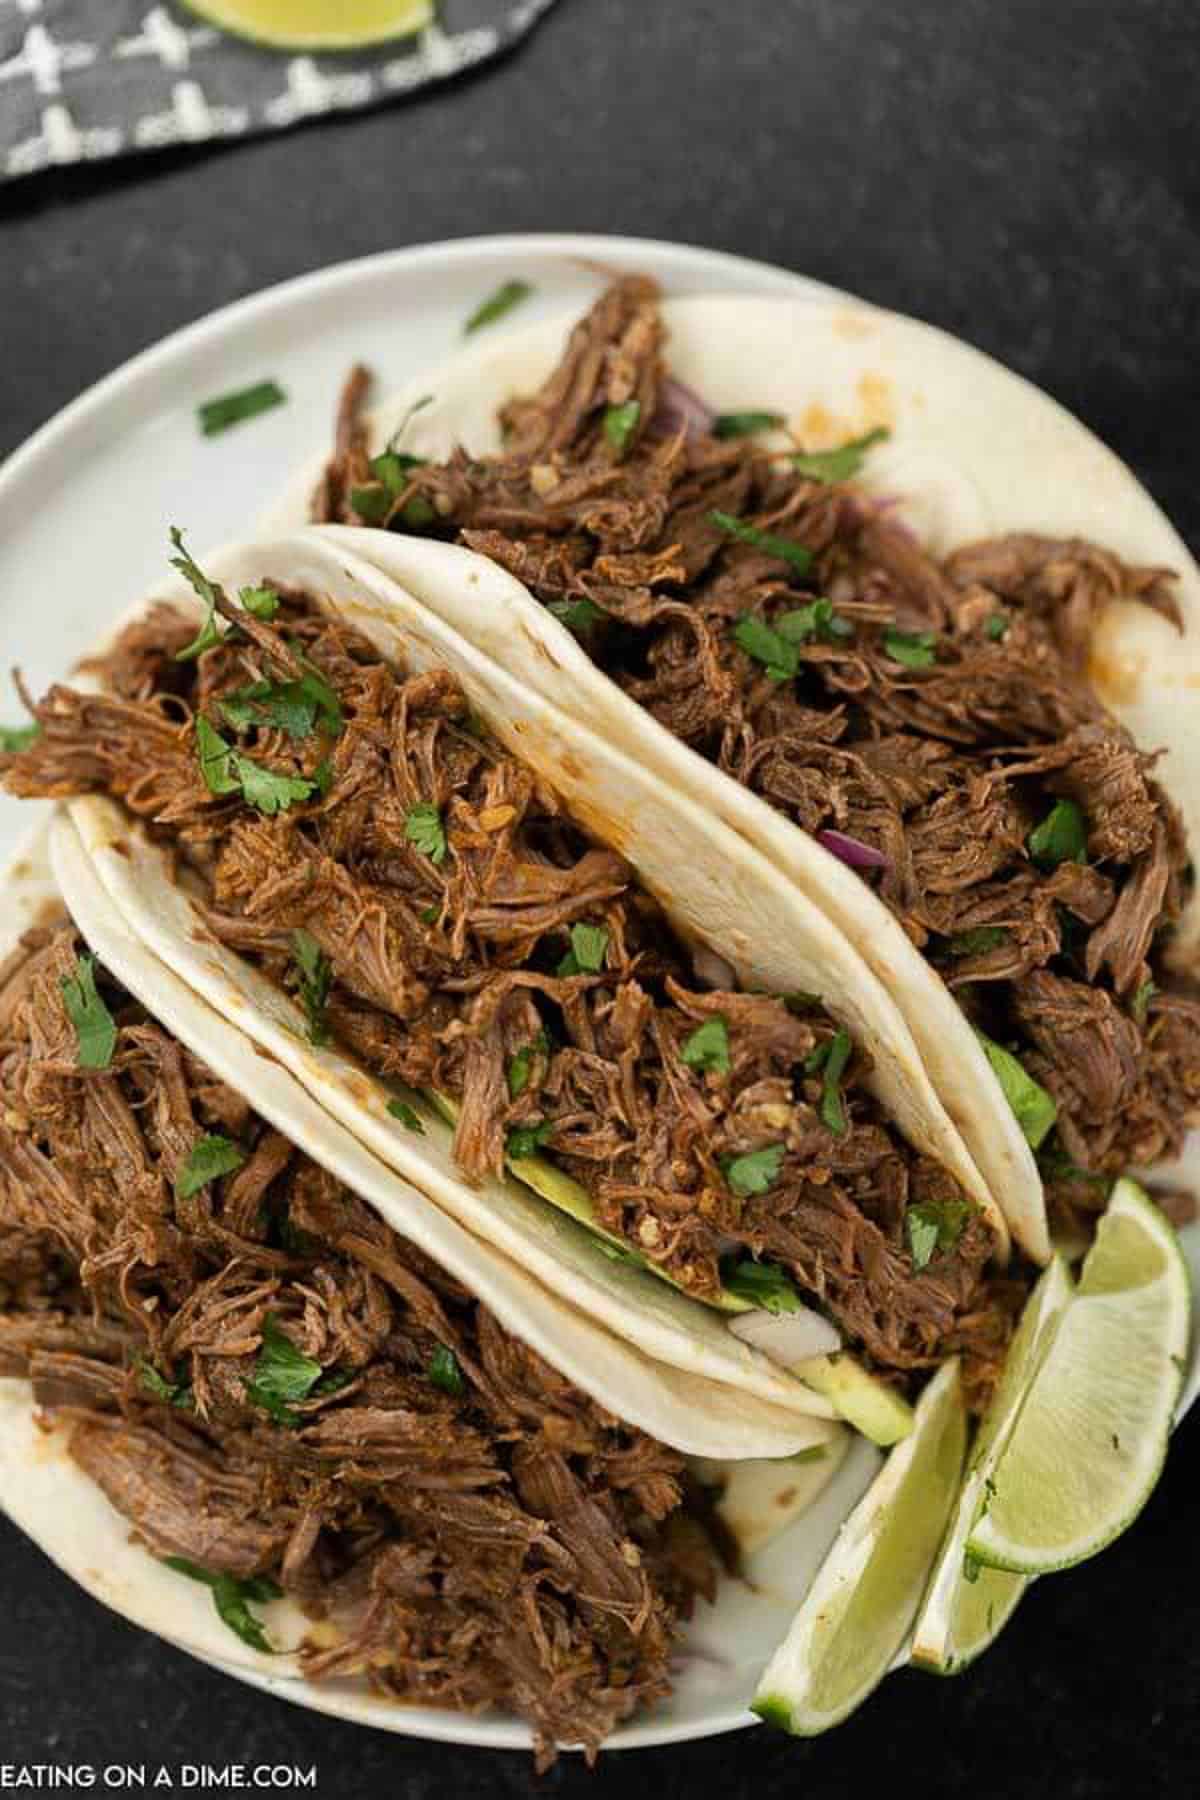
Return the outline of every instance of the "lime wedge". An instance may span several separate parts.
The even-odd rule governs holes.
[[[1011,1433],[1073,1291],[1064,1258],[1055,1256],[1028,1300],[1008,1352],[999,1385],[981,1422],[968,1459],[966,1476],[913,1635],[910,1656],[917,1664],[943,1674],[960,1672],[994,1640],[1015,1608],[1028,1582],[1025,1576],[981,1566],[967,1557],[967,1545],[973,1524],[987,1496],[987,1484]]]
[[[752,1707],[764,1720],[796,1735],[812,1736],[842,1721],[878,1684],[901,1648],[917,1610],[959,1486],[967,1427],[957,1362],[945,1363],[920,1397],[911,1433],[894,1449],[874,1483],[846,1521],[780,1648],[775,1652],[759,1684]]]
[[[434,14],[433,0],[183,0],[188,9],[215,26],[270,47],[318,52],[358,48],[413,33],[431,24]]]
[[[1172,1227],[1134,1182],[1122,1179],[1115,1188],[1083,1267],[1076,1295],[1066,1310],[987,1486],[984,1510],[973,1526],[968,1547],[973,1556],[989,1566],[1032,1574],[1070,1566],[1098,1552],[1131,1523],[1152,1491],[1164,1461],[1171,1420],[1181,1386],[1190,1328],[1191,1293],[1186,1266]]]

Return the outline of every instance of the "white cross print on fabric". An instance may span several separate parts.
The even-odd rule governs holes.
[[[325,76],[311,57],[298,57],[289,62],[287,72],[287,92],[267,103],[263,115],[272,124],[279,126],[288,125],[300,119],[319,115],[341,107],[360,105],[370,99],[374,90],[374,77],[367,72]]]
[[[61,74],[92,65],[97,58],[96,46],[80,43],[60,43],[53,39],[45,27],[34,24],[26,31],[22,52],[0,65],[0,82],[14,80],[26,75],[30,77],[38,94],[51,99],[62,92]]]
[[[5,160],[9,176],[32,174],[51,166],[60,166],[112,156],[121,149],[124,134],[117,128],[79,129],[65,103],[57,102],[42,111],[41,130],[37,135],[12,146]]]
[[[143,117],[135,128],[135,142],[142,148],[154,148],[177,143],[202,142],[215,137],[240,135],[249,128],[249,110],[244,107],[211,106],[199,84],[193,80],[180,80],[172,88],[172,108],[168,111]]]
[[[435,25],[421,32],[417,48],[411,55],[388,62],[381,71],[382,81],[390,91],[401,92],[413,89],[429,79],[451,75],[494,53],[499,43],[498,33],[487,28],[464,31],[451,38]]]
[[[114,57],[120,59],[144,56],[157,56],[164,68],[180,72],[189,69],[192,50],[208,47],[216,41],[218,33],[208,28],[187,29],[174,20],[164,6],[157,6],[144,16],[140,35],[119,40],[113,51]]]

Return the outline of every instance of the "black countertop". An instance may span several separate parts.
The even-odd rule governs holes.
[[[1200,409],[1200,165],[1194,124],[1200,24],[1190,0],[956,0],[756,0],[564,0],[521,54],[490,72],[394,109],[231,149],[136,160],[0,189],[0,455],[98,376],[175,327],[276,280],[374,249],[489,231],[575,229],[640,234],[713,245],[782,263],[955,330],[1033,378],[1082,416],[1132,464],[1193,543],[1200,535],[1194,432]],[[913,1783],[927,1796],[1194,1796],[1200,1776],[1200,1585],[1193,1539],[1200,1438],[1195,1419],[1179,1436],[1166,1477],[1136,1527],[1096,1563],[1035,1587],[998,1645],[972,1673],[951,1682],[901,1674],[841,1731],[808,1745],[758,1732],[605,1761],[593,1776],[570,1756],[538,1784],[523,1756],[445,1748],[352,1729],[248,1692],[121,1623],[71,1587],[8,1526],[0,1527],[0,1788],[18,1765],[315,1763],[321,1800],[385,1792],[417,1797],[537,1792],[848,1796],[889,1783]]]

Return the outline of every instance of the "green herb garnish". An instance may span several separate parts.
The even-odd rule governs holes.
[[[319,720],[323,729],[335,735],[342,729],[343,715],[335,692],[315,670],[306,670],[299,679],[281,683],[259,681],[225,695],[219,703],[227,721],[239,731],[255,726],[280,729],[294,739],[302,739],[312,734]]]
[[[281,1597],[282,1591],[274,1581],[264,1575],[241,1579],[229,1574],[210,1572],[186,1558],[171,1556],[163,1559],[165,1565],[191,1579],[205,1584],[212,1590],[215,1608],[223,1623],[252,1648],[270,1656],[278,1653],[267,1639],[260,1620],[249,1610],[252,1603],[262,1604]]]
[[[247,1386],[247,1396],[265,1411],[280,1425],[294,1427],[300,1423],[299,1416],[290,1409],[311,1396],[323,1374],[320,1363],[302,1353],[281,1329],[273,1315],[267,1315],[263,1322],[261,1346],[252,1377]]]
[[[854,637],[854,626],[836,613],[832,602],[826,598],[818,598],[812,602],[777,616],[774,622],[774,629],[791,644],[799,644],[814,638],[831,643]]]
[[[172,525],[169,530],[170,541],[179,554],[169,559],[171,563],[182,575],[207,608],[205,619],[197,636],[173,657],[176,662],[192,661],[207,650],[221,644],[224,636],[217,621],[216,605],[223,592],[220,585],[210,581],[186,549],[181,529]]]
[[[885,428],[877,428],[834,449],[821,452],[802,452],[791,455],[790,461],[797,472],[822,482],[831,483],[849,480],[860,472],[868,450],[876,444],[888,439],[890,432]]]
[[[947,952],[958,959],[983,954],[999,947],[1009,940],[1009,931],[997,926],[980,926],[950,936],[947,941]]]
[[[708,519],[729,536],[758,548],[765,553],[788,563],[800,574],[808,573],[813,561],[813,554],[809,549],[793,540],[777,536],[759,529],[725,512],[713,509],[708,512]]]
[[[438,808],[430,803],[420,803],[408,810],[405,820],[405,838],[422,854],[426,856],[436,865],[441,865],[447,853],[447,838],[441,814]]]
[[[795,678],[801,661],[796,645],[778,631],[753,615],[745,613],[737,622],[733,629],[733,638],[740,648],[764,666],[770,679],[780,682]]]
[[[64,1008],[76,1034],[78,1065],[84,1068],[102,1069],[110,1066],[117,1039],[117,1026],[106,1004],[97,991],[95,980],[96,958],[92,955],[84,955],[77,958],[74,974],[60,979]]]
[[[508,1131],[506,1139],[506,1156],[511,1160],[522,1160],[536,1154],[548,1141],[554,1129],[553,1121],[547,1120],[535,1126],[521,1126],[512,1128]]]
[[[528,1086],[535,1056],[549,1054],[550,1042],[546,1032],[542,1029],[531,1043],[523,1046],[516,1051],[509,1062],[506,1077],[510,1098],[515,1101]]]
[[[607,616],[594,602],[586,598],[571,600],[556,600],[549,603],[548,609],[577,639],[586,640],[596,625]]]
[[[792,1281],[779,1265],[747,1257],[734,1257],[722,1259],[720,1266],[722,1286],[730,1294],[773,1314],[792,1313],[801,1310],[803,1303]]]
[[[39,737],[41,726],[35,722],[27,726],[17,727],[0,726],[0,753],[17,753],[27,748]]]
[[[478,329],[496,322],[532,295],[534,291],[532,285],[522,279],[514,279],[506,282],[481,303],[467,320],[463,328],[464,335],[472,333]]]
[[[369,525],[380,525],[384,523],[410,479],[413,470],[425,466],[427,459],[391,448],[369,461],[372,483],[352,487],[350,497],[353,508]],[[431,506],[426,517],[420,508],[429,504],[422,496],[414,496],[404,510],[405,522],[418,526],[432,522],[434,514]],[[407,417],[400,429],[401,433],[409,421]]]
[[[1053,1097],[1029,1075],[1017,1057],[977,1029],[976,1033],[1005,1096],[1030,1146],[1037,1150],[1056,1121],[1057,1107]]]
[[[989,616],[985,626],[986,635],[990,641],[996,642],[1000,641],[1006,636],[1010,623],[1008,616],[1003,612],[996,612]]]
[[[604,415],[603,424],[604,436],[619,457],[624,457],[640,422],[641,404],[636,398],[622,404],[608,407]]]
[[[805,1071],[811,1073],[822,1072],[822,1093],[818,1111],[824,1124],[836,1136],[845,1135],[848,1127],[840,1086],[841,1079],[852,1052],[852,1042],[849,1033],[841,1027],[834,1036],[819,1046],[805,1061]]]
[[[782,427],[786,423],[784,415],[768,411],[749,410],[716,415],[712,427],[712,434],[719,439],[739,438]]]
[[[786,1150],[785,1144],[778,1143],[736,1156],[726,1156],[719,1159],[719,1165],[732,1192],[741,1197],[752,1197],[766,1193],[778,1176]]]
[[[427,1371],[430,1382],[443,1391],[457,1398],[465,1394],[466,1386],[459,1363],[453,1351],[443,1344],[438,1344],[431,1355]]]
[[[726,1019],[720,1015],[713,1015],[698,1026],[685,1041],[680,1052],[682,1061],[691,1068],[728,1075],[731,1066],[728,1029]]]
[[[315,779],[277,773],[255,762],[241,752],[233,751],[232,761],[245,802],[268,817],[291,809],[292,805],[310,798],[317,787]]]
[[[924,669],[935,665],[937,634],[933,632],[908,633],[889,626],[884,635],[884,649],[891,659],[910,669]]]
[[[411,1131],[418,1135],[425,1135],[425,1125],[416,1110],[406,1101],[396,1098],[387,1101],[387,1110],[390,1115],[396,1118]]]
[[[267,584],[259,587],[242,587],[239,591],[239,599],[245,611],[258,619],[269,622],[275,618],[281,602],[279,593]]]
[[[914,1271],[919,1272],[925,1268],[936,1251],[953,1248],[959,1240],[971,1211],[969,1203],[963,1198],[948,1198],[938,1201],[925,1201],[909,1207],[905,1214],[905,1229]]]
[[[276,380],[268,379],[203,403],[198,408],[198,418],[203,435],[212,436],[286,402],[287,396]]]
[[[141,1387],[155,1399],[185,1411],[192,1410],[194,1402],[190,1384],[166,1380],[155,1366],[147,1358],[138,1356],[135,1363]]]
[[[1067,861],[1086,862],[1087,830],[1084,814],[1076,803],[1067,798],[1056,802],[1047,816],[1029,835],[1027,842],[1031,858],[1044,868],[1053,868]]]
[[[228,1138],[219,1134],[207,1134],[196,1140],[175,1178],[175,1191],[178,1198],[186,1199],[220,1176],[232,1173],[244,1165],[247,1156],[240,1146]]]
[[[299,973],[298,993],[307,1019],[309,1041],[317,1046],[327,1043],[329,1034],[326,1018],[326,1006],[333,979],[331,962],[314,937],[306,929],[300,928],[291,933],[292,954]]]
[[[1155,981],[1148,979],[1140,985],[1134,994],[1130,1003],[1130,1014],[1139,1025],[1145,1024],[1149,1003],[1159,991]]]
[[[556,973],[561,979],[583,973],[600,973],[603,969],[609,938],[608,928],[580,922],[572,926],[570,932],[571,948],[559,963]]]

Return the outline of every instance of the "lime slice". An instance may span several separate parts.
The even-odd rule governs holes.
[[[790,1629],[762,1677],[752,1707],[764,1720],[796,1735],[812,1736],[840,1722],[871,1692],[891,1666],[909,1631],[959,1487],[967,1427],[957,1362],[945,1363],[920,1397],[911,1433],[893,1450],[878,1477],[846,1521]]]
[[[810,1387],[830,1400],[840,1416],[871,1441],[886,1449],[906,1437],[913,1427],[913,1410],[906,1399],[846,1352],[808,1359],[791,1370]]]
[[[1164,1461],[1170,1424],[1182,1381],[1190,1327],[1191,1291],[1185,1262],[1171,1225],[1132,1181],[1118,1182],[1082,1270],[1076,1296],[1066,1311],[988,1484],[985,1509],[971,1531],[968,1550],[985,1565],[1031,1574],[1070,1566],[1098,1552],[1131,1523],[1152,1491]]]
[[[981,1422],[968,1459],[967,1474],[914,1631],[910,1655],[915,1663],[943,1674],[960,1672],[993,1641],[1015,1608],[1027,1584],[1026,1576],[980,1566],[965,1554],[972,1526],[986,1498],[988,1482],[1011,1433],[1073,1291],[1064,1258],[1054,1257],[1026,1304],[1009,1350],[997,1390]]]
[[[190,10],[206,21],[232,33],[272,47],[316,52],[358,48],[413,33],[431,24],[434,16],[433,0],[183,0]]]

